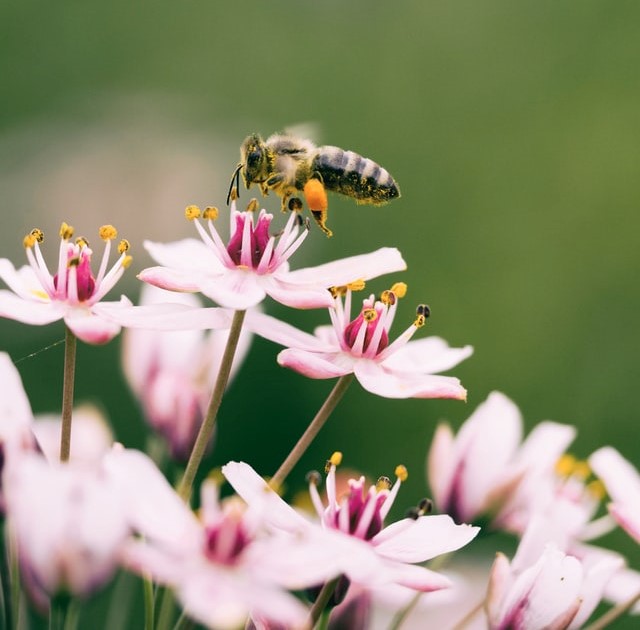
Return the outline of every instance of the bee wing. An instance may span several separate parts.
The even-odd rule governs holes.
[[[305,138],[317,145],[321,144],[320,140],[321,136],[321,127],[318,122],[306,121],[287,126],[283,129],[285,134],[301,138]]]

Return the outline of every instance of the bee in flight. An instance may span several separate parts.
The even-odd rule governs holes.
[[[259,186],[263,195],[273,191],[281,197],[283,211],[301,207],[296,195],[301,191],[314,218],[322,230],[329,236],[333,234],[326,225],[328,204],[326,190],[330,190],[355,199],[358,204],[381,205],[401,195],[398,186],[388,171],[372,160],[351,151],[347,151],[335,146],[316,146],[309,140],[285,133],[271,135],[265,142],[259,134],[252,134],[245,139],[241,147],[241,160],[233,173],[227,203],[234,188],[238,195],[240,172],[248,189],[253,183]]]

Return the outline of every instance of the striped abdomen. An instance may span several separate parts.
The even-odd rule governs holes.
[[[378,205],[400,196],[399,188],[391,175],[382,167],[373,161],[351,151],[347,151],[334,146],[324,146],[319,148],[317,154],[312,161],[312,171],[319,174],[326,189],[354,198],[360,203],[366,203]]]

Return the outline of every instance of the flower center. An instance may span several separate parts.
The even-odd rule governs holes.
[[[235,564],[246,546],[250,543],[250,539],[243,525],[241,520],[229,514],[225,514],[218,523],[208,526],[205,531],[206,540],[205,543],[205,554],[208,559],[215,563],[230,566]]]
[[[269,228],[272,217],[271,215],[263,214],[259,215],[255,227],[253,224],[253,215],[248,213],[238,213],[235,218],[236,224],[236,228],[226,248],[229,255],[234,263],[238,266],[247,266],[249,260],[253,268],[256,268],[262,259],[269,239]]]
[[[67,255],[67,269],[75,268],[75,280],[77,284],[77,295],[78,301],[82,302],[87,300],[93,295],[95,288],[95,278],[92,273],[91,266],[91,257],[92,251],[88,246],[84,239],[80,239],[74,244],[68,244]],[[64,286],[59,287],[59,274],[55,274],[53,278],[53,283],[56,291],[61,292],[67,295],[69,291],[69,283],[71,278],[71,274],[67,273],[64,282]]]
[[[376,305],[376,308],[368,307],[363,308],[359,315],[347,325],[344,331],[344,341],[349,348],[353,348],[360,334],[363,327],[366,327],[362,351],[365,352],[369,349],[372,339],[378,326],[384,326],[383,320],[380,316],[384,307]],[[378,354],[388,346],[389,340],[387,331],[383,328],[380,335],[374,353]]]

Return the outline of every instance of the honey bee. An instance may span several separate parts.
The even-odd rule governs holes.
[[[240,172],[247,188],[256,183],[264,196],[273,191],[282,198],[282,211],[299,208],[301,203],[295,195],[302,192],[313,217],[328,237],[333,234],[326,225],[328,204],[326,190],[333,191],[352,198],[359,204],[381,205],[401,195],[398,186],[388,171],[375,162],[352,151],[347,151],[335,146],[316,146],[310,140],[285,133],[271,135],[265,142],[259,134],[248,135],[241,147],[241,159],[232,176],[227,203],[234,189],[238,195]]]

